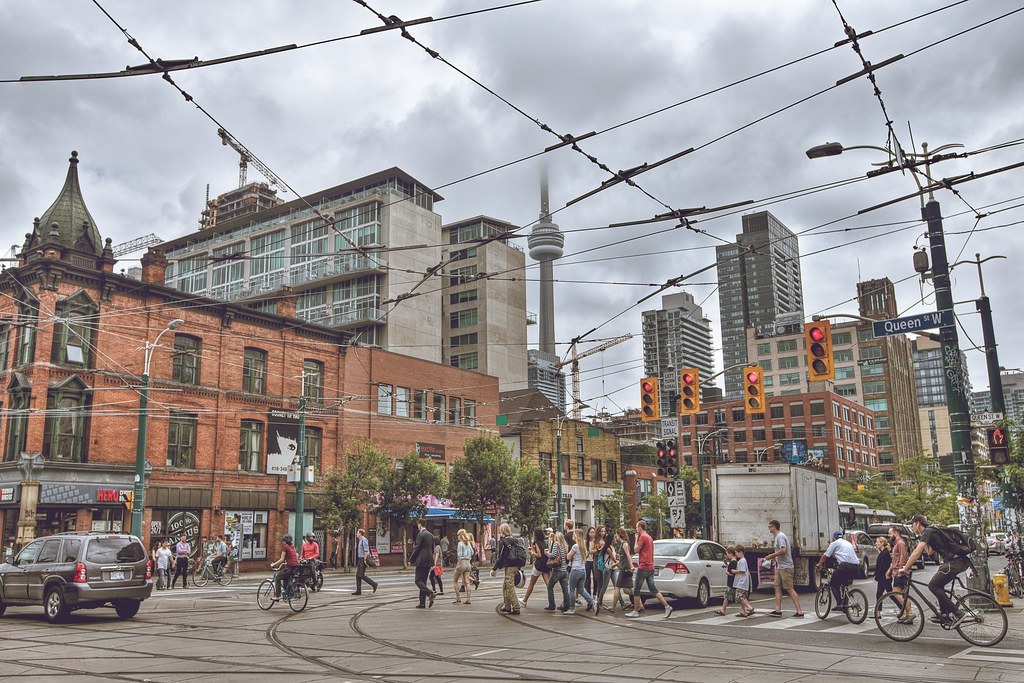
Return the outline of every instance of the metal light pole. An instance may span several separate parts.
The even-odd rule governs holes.
[[[144,494],[148,408],[148,390],[150,365],[153,352],[158,345],[160,339],[167,331],[175,329],[185,322],[181,319],[174,319],[168,323],[165,329],[161,331],[151,344],[147,339],[144,355],[144,369],[141,377],[140,396],[140,409],[137,438],[136,465],[132,505],[131,526],[131,532],[142,541],[143,535],[142,530],[143,522]]]
[[[709,437],[727,430],[719,428],[710,431],[698,437],[698,473],[700,492],[701,520],[701,537],[706,540],[708,533],[707,520],[706,498],[704,483],[704,447]]]
[[[1006,259],[1001,255],[994,255],[981,259],[980,254],[976,253],[976,259],[960,261],[950,266],[954,269],[957,265],[969,263],[977,265],[980,289],[980,297],[976,301],[976,309],[980,312],[981,317],[988,376],[990,384],[992,411],[998,413],[1005,413],[1005,406],[993,324],[990,300],[985,293],[981,264],[987,261],[997,259]]]
[[[300,394],[299,407],[299,428],[297,448],[299,467],[299,476],[296,485],[296,517],[294,542],[301,544],[303,531],[304,497],[306,471],[305,436],[305,420],[306,398],[304,394],[304,372],[302,378],[303,387]]]

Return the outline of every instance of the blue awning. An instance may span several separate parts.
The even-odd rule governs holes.
[[[461,521],[476,522],[476,516],[473,511],[451,508],[429,507],[427,513],[424,518],[437,520],[444,519],[450,519],[454,521]],[[485,523],[493,523],[494,519],[489,515],[485,515],[484,520]]]

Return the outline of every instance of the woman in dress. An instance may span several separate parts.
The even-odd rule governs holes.
[[[463,588],[466,594],[465,604],[470,604],[471,562],[473,554],[473,538],[465,529],[459,529],[457,533],[458,542],[456,567],[453,576],[453,587],[456,598],[453,603],[462,603],[458,584],[461,576]]]
[[[525,595],[520,601],[521,606],[525,607],[530,596],[538,579],[542,578],[546,587],[549,579],[550,570],[547,565],[547,555],[545,551],[546,545],[544,531],[537,528],[534,533],[534,537],[530,549],[530,556],[533,562],[533,566]]]

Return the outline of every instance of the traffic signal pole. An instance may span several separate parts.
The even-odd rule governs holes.
[[[964,535],[976,541],[977,549],[971,558],[976,571],[968,581],[972,587],[991,593],[991,579],[988,572],[987,547],[981,522],[975,473],[975,466],[971,442],[971,428],[968,401],[968,376],[959,348],[956,324],[939,329],[954,465],[954,477],[956,482],[959,518]],[[952,310],[954,305],[951,289],[940,206],[933,197],[923,206],[922,215],[927,225],[937,310]]]

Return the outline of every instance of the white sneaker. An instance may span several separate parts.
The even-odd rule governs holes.
[[[640,616],[639,612],[637,612],[634,608],[634,610],[626,614],[625,616],[631,618],[636,618]]]
[[[571,609],[564,612],[564,614],[569,615],[574,615],[576,614],[575,609]]]
[[[521,598],[519,598],[519,604],[524,607],[528,604]]]
[[[666,609],[664,616],[664,619],[668,619],[670,617],[674,610],[674,608],[670,606],[667,606]]]

